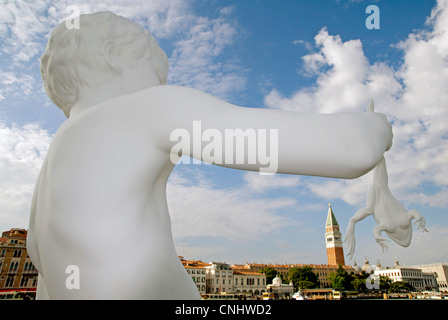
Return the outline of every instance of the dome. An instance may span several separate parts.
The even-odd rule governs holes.
[[[375,269],[376,267],[369,264],[369,262],[366,257],[365,263],[362,268],[362,272],[363,271],[368,274],[372,273]]]
[[[273,285],[278,286],[280,286],[282,284],[282,280],[279,276],[278,274],[273,280]]]
[[[382,269],[381,263],[378,261],[376,268],[373,270],[378,271]]]
[[[353,268],[355,273],[361,273],[362,271],[361,267],[358,266],[355,260]]]

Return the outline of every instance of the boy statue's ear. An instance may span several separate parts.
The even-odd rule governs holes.
[[[120,46],[114,41],[112,40],[107,40],[103,45],[102,49],[104,57],[111,68],[114,72],[119,73],[120,73],[123,67],[122,63],[121,50]]]

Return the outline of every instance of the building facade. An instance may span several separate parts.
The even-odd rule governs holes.
[[[398,281],[402,281],[408,283],[414,287],[416,291],[420,291],[431,290],[438,291],[438,287],[436,277],[434,272],[423,272],[422,269],[411,267],[400,266],[397,260],[395,264],[392,268],[377,268],[373,274],[387,277],[394,282]]]
[[[448,292],[448,285],[447,281],[448,275],[448,264],[440,263],[435,263],[431,264],[427,264],[414,266],[414,268],[417,268],[422,270],[422,272],[427,273],[431,273],[435,274],[436,279],[439,290],[439,291],[444,292]]]
[[[310,267],[315,274],[319,277],[320,287],[325,288],[330,286],[330,281],[328,278],[330,274],[338,269],[339,265],[298,264],[267,264],[251,263],[247,263],[244,265],[232,265],[232,269],[240,271],[253,272],[261,273],[263,269],[269,267],[275,269],[278,275],[282,275],[283,278],[287,279],[289,270],[292,268],[301,267]],[[343,268],[349,273],[357,273],[354,267],[348,265],[344,265]]]
[[[210,265],[201,261],[195,260],[184,260],[183,257],[179,257],[184,267],[187,272],[191,277],[194,283],[195,283],[199,293],[204,295],[207,291],[206,271],[206,267],[210,266]]]
[[[11,230],[3,232],[0,241],[0,292],[18,292],[29,293],[32,298],[35,294],[37,283],[38,273],[31,260],[27,252],[26,244],[27,230],[16,228],[11,229]]]
[[[233,270],[233,281],[234,285],[233,290],[234,293],[247,293],[256,296],[261,296],[262,293],[266,291],[266,285],[267,287],[266,279],[266,275],[262,273],[247,271],[237,270]]]
[[[329,206],[326,223],[326,231],[325,235],[327,252],[327,261],[328,265],[340,265],[344,266],[345,262],[343,250],[343,246],[342,237],[339,226],[331,207],[330,203]]]
[[[289,284],[284,284],[282,283],[282,279],[278,276],[273,279],[272,284],[267,285],[267,292],[270,296],[271,299],[291,299],[291,298],[294,293],[294,287],[291,281]]]
[[[212,293],[233,292],[234,285],[233,278],[233,271],[227,263],[217,262],[210,262],[209,266],[206,267],[206,288],[207,293]]]

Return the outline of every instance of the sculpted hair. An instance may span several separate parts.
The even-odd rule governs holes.
[[[41,73],[47,95],[64,113],[68,117],[72,106],[77,102],[79,88],[86,86],[93,88],[112,81],[119,74],[121,69],[112,68],[103,54],[102,47],[107,41],[114,40],[120,48],[121,68],[132,68],[139,59],[143,58],[155,60],[153,65],[162,85],[167,83],[168,60],[166,54],[157,44],[152,35],[139,25],[125,18],[110,12],[99,12],[79,16],[79,29],[69,29],[64,22],[51,32],[45,51],[41,58]]]

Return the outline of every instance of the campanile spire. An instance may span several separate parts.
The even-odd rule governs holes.
[[[326,230],[325,237],[326,241],[327,255],[328,265],[345,265],[345,262],[343,250],[342,236],[339,227],[339,225],[334,214],[330,202],[329,206],[326,223]]]

